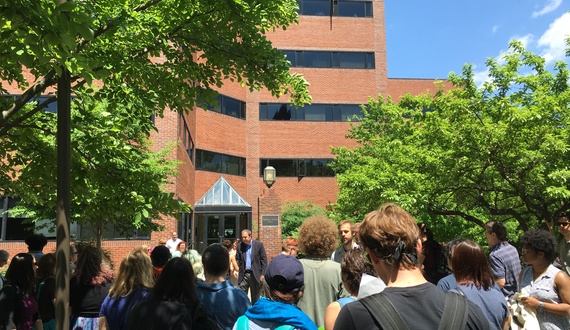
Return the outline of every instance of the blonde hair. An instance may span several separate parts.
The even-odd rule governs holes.
[[[140,248],[133,251],[122,260],[117,277],[110,289],[109,294],[110,298],[118,298],[127,296],[136,290],[142,287],[150,288],[153,286],[154,282],[152,271],[152,265],[149,255],[141,248]]]
[[[411,269],[418,267],[417,260],[417,243],[421,236],[421,234],[415,219],[406,211],[399,206],[391,203],[387,203],[382,205],[378,210],[373,211],[366,215],[359,229],[359,238],[362,245],[366,248],[371,249],[375,256],[383,260],[390,265],[398,265],[406,269]]]

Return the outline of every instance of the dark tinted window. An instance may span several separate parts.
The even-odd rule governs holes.
[[[292,67],[323,68],[336,68],[359,69],[372,69],[375,67],[374,58],[374,53],[370,52],[346,52],[324,51],[312,51],[308,50],[304,51],[297,51],[285,50],[284,53],[290,61]],[[294,55],[294,61],[292,59]]]
[[[246,162],[245,158],[198,149],[196,149],[196,169],[206,171],[236,175],[245,176],[246,172]]]
[[[259,120],[280,120],[303,121],[319,121],[332,122],[345,121],[349,118],[354,121],[353,114],[360,118],[362,117],[362,113],[358,104],[348,104],[342,105],[334,104],[308,104],[303,107],[297,108],[287,104],[275,103],[260,103],[259,108]]]
[[[299,14],[303,15],[320,16],[330,16],[331,4],[333,8],[333,16],[354,17],[373,17],[372,8],[372,1],[340,0],[336,1],[326,0],[297,0],[299,7]]]
[[[260,159],[260,176],[263,176],[263,169],[268,166],[273,166],[276,170],[277,177],[302,177],[306,176],[313,177],[332,177],[336,174],[326,165],[333,160],[331,159]]]

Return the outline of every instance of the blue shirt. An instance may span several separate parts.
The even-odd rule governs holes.
[[[518,290],[518,281],[521,270],[521,264],[519,255],[517,249],[506,241],[504,241],[490,247],[489,252],[489,262],[491,270],[495,279],[505,278],[505,284],[501,290],[505,297],[511,297]]]
[[[118,330],[127,328],[128,315],[133,306],[139,302],[148,299],[150,296],[150,289],[146,288],[140,288],[125,297],[112,298],[108,295],[104,300],[99,313],[99,316],[103,316],[106,318],[108,325],[108,329]]]
[[[246,248],[246,261],[245,266],[246,270],[250,270],[252,267],[252,256],[251,254],[252,250],[253,240]]]
[[[244,291],[234,286],[228,281],[226,281],[214,284],[206,284],[203,282],[197,282],[196,292],[199,299],[202,304],[215,319],[222,329],[231,329],[236,321],[251,305],[250,301]]]
[[[482,288],[478,289],[475,285],[471,284],[472,285],[459,285],[458,287],[464,293],[465,297],[477,305],[485,315],[490,324],[492,329],[502,329],[503,320],[508,317],[509,312],[506,300],[502,292],[495,287],[485,290]],[[452,289],[451,292],[459,293],[458,289]]]

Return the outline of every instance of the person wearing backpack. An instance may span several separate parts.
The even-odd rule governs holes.
[[[358,300],[344,306],[340,312],[334,326],[334,330],[419,329],[490,329],[490,324],[479,307],[462,296],[451,292],[447,293],[425,279],[418,261],[418,256],[422,250],[421,234],[414,218],[402,208],[394,204],[383,204],[378,210],[369,213],[362,222],[359,233],[360,242],[367,253],[378,275],[385,283],[387,287],[381,292]]]
[[[304,273],[303,266],[299,260],[292,256],[280,254],[271,261],[268,266],[265,273],[265,280],[262,287],[263,291],[263,296],[258,299],[254,305],[247,310],[243,316],[239,317],[232,330],[291,330],[295,329],[302,330],[318,330],[315,324],[304,312],[295,306],[303,294],[304,284]]]

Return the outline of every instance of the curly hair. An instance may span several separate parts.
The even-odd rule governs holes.
[[[101,250],[93,246],[87,246],[82,249],[81,253],[79,253],[78,258],[77,266],[74,273],[73,278],[77,283],[88,285],[101,285],[106,282],[114,279],[114,274],[108,262],[101,251]]]
[[[305,220],[299,229],[299,248],[308,256],[314,256],[318,257],[329,256],[334,251],[338,244],[337,239],[337,227],[334,221],[323,215],[310,216]]]
[[[399,206],[391,203],[385,203],[377,210],[373,211],[366,215],[360,227],[359,235],[362,245],[366,248],[370,248],[376,257],[383,260],[389,265],[398,265],[408,269],[412,269],[419,266],[417,259],[417,243],[421,236],[420,230],[415,219],[406,211]]]
[[[556,242],[554,236],[549,232],[545,230],[536,229],[525,232],[521,238],[521,243],[526,247],[524,248],[529,248],[536,252],[543,252],[545,259],[549,262],[553,262],[556,257]]]

